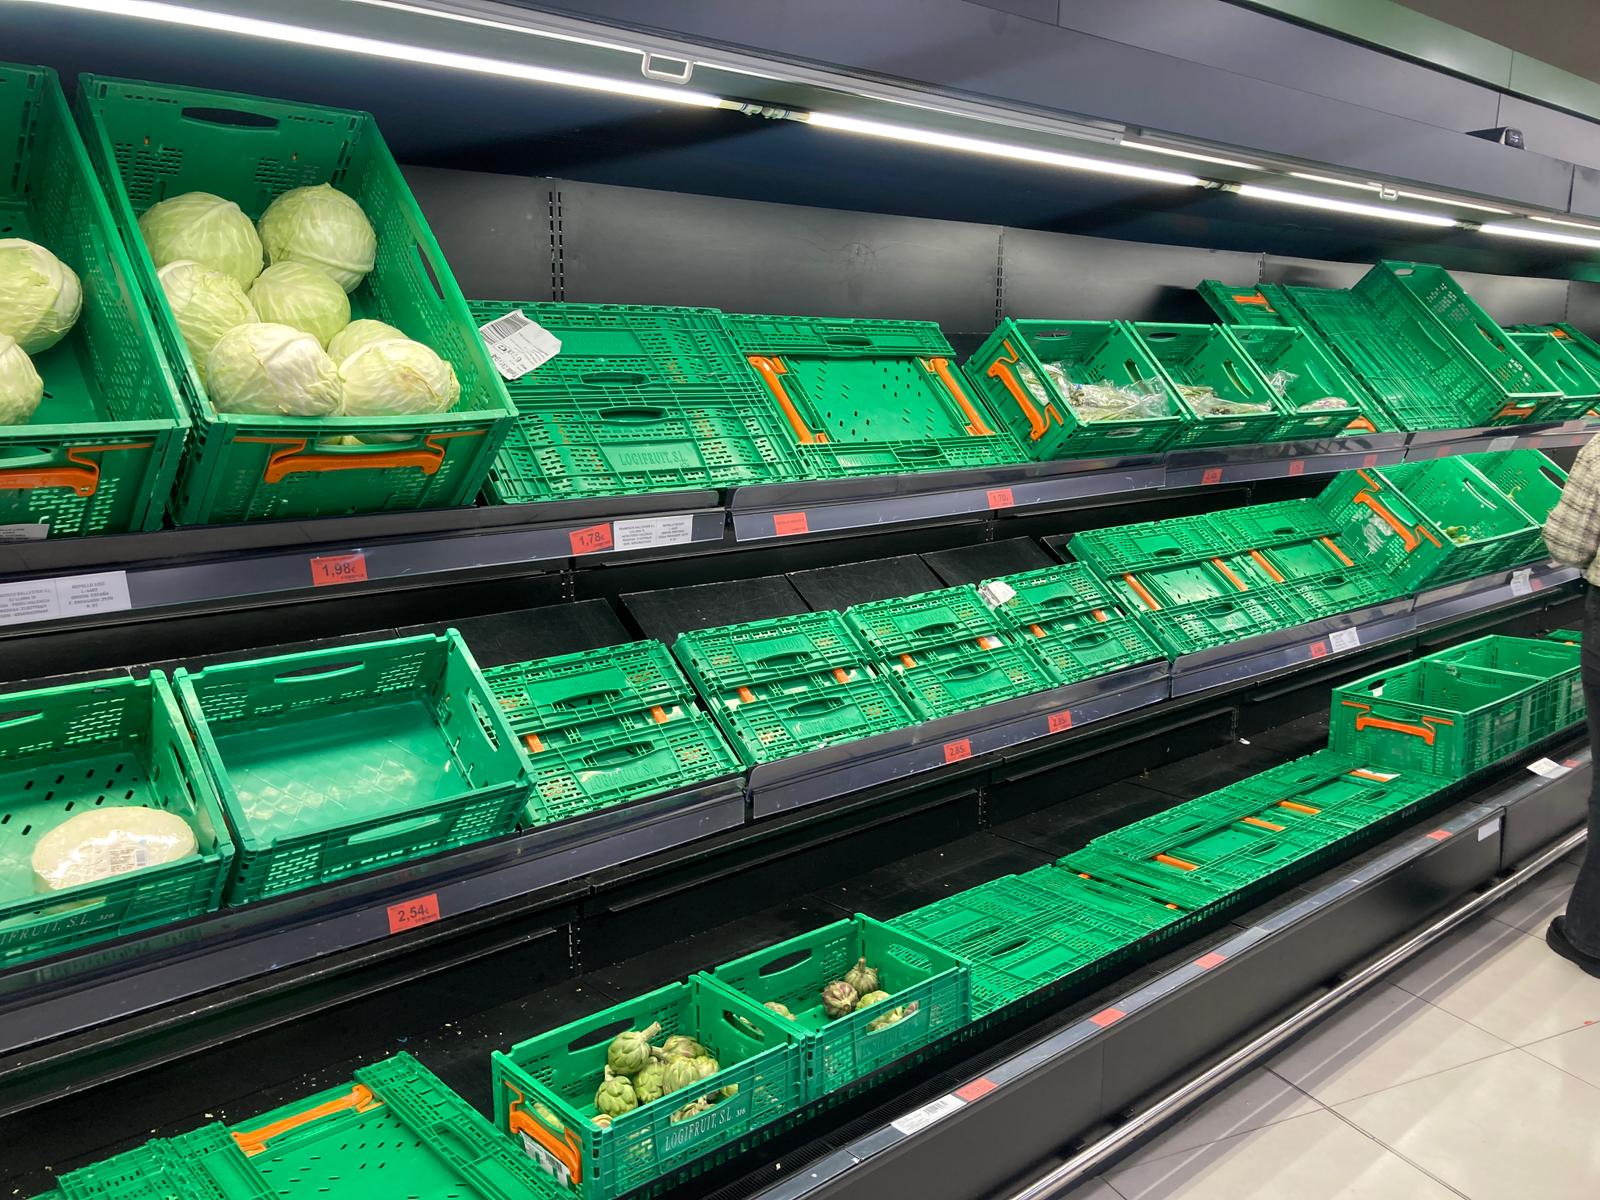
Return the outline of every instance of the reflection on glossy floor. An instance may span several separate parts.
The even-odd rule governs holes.
[[[1549,918],[1562,910],[1577,866],[1571,860],[1558,865],[1488,915],[1449,936],[1300,1040],[1072,1196],[1076,1200],[1563,1200],[1600,1195],[1600,984],[1548,950],[1541,939]]]

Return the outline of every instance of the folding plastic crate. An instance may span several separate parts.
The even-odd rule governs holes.
[[[740,764],[714,724],[695,704],[693,689],[661,642],[647,641],[507,665],[485,672],[485,679],[519,742],[533,784],[521,825],[532,828],[736,773]]]
[[[1291,863],[1316,850],[1342,840],[1350,830],[1337,822],[1291,809],[1271,812],[1271,818],[1257,814],[1261,808],[1277,809],[1251,792],[1226,788],[1192,800],[1096,838],[1088,848],[1133,861],[1151,861],[1186,873],[1239,859],[1258,864]]]
[[[1203,280],[1195,289],[1218,316],[1234,326],[1300,328],[1301,319],[1282,285],[1269,284],[1232,286],[1217,280]]]
[[[1430,657],[1437,661],[1468,665],[1527,677],[1534,682],[1531,716],[1530,741],[1539,740],[1585,719],[1586,709],[1580,672],[1581,646],[1558,641],[1491,635],[1440,651]]]
[[[1132,322],[1132,331],[1159,365],[1185,416],[1184,424],[1171,444],[1178,447],[1272,442],[1283,419],[1278,394],[1226,330],[1218,325]]]
[[[787,430],[786,441],[802,478],[837,478],[983,466],[1020,461],[1021,451],[956,365],[954,353],[935,323],[729,314],[724,324],[741,355],[775,407],[773,425]]]
[[[459,635],[452,629],[441,636],[425,635],[177,671],[174,684],[239,851],[226,896],[235,905],[339,878],[511,832],[528,795],[529,781],[511,730]]]
[[[193,424],[191,444],[178,477],[174,518],[183,525],[445,507],[473,502],[516,415],[450,270],[371,114],[207,90],[86,75],[78,81],[78,116],[90,154]],[[377,233],[376,265],[350,297],[353,318],[379,318],[435,350],[454,369],[462,394],[451,412],[418,416],[308,417],[221,413],[213,407],[173,317],[137,225],[137,216],[163,199],[192,191],[212,192],[233,201],[254,219],[284,190],[329,182],[358,202]]]
[[[1350,531],[1339,543],[1360,563],[1384,575],[1402,590],[1414,591],[1515,566],[1534,529],[1531,519],[1463,458],[1444,458],[1426,462],[1343,472],[1327,484],[1318,503]]]
[[[1288,326],[1235,325],[1225,331],[1267,382],[1275,398],[1279,417],[1272,439],[1287,441],[1331,438],[1375,428],[1362,411],[1364,392],[1309,331]]]
[[[1123,573],[1205,560],[1230,550],[1230,535],[1222,523],[1227,514],[1203,514],[1193,517],[1133,524],[1075,533],[1066,547],[1074,560],[1088,566],[1103,580],[1109,580]]]
[[[1195,561],[1129,571],[1109,577],[1107,581],[1113,595],[1131,611],[1140,614],[1225,600],[1270,588],[1274,582],[1270,565],[1247,556],[1213,556]]]
[[[1434,264],[1385,260],[1376,264],[1353,288],[1387,309],[1389,301],[1378,297],[1399,287],[1490,376],[1502,395],[1497,410],[1479,412],[1482,419],[1496,424],[1530,420],[1562,406],[1565,398],[1521,347],[1473,300],[1447,270]]]
[[[1516,449],[1468,456],[1468,462],[1503,496],[1532,521],[1532,528],[1524,533],[1517,548],[1507,553],[1511,563],[1532,562],[1549,557],[1543,534],[1543,526],[1559,501],[1567,479],[1567,473],[1540,451],[1532,449]]]
[[[165,675],[156,670],[145,681],[126,678],[9,693],[0,697],[0,864],[0,968],[216,909],[234,854],[215,789],[194,748]],[[195,833],[198,852],[173,862],[146,866],[56,891],[39,890],[31,858],[40,839],[76,814],[98,808],[150,808],[180,816]]]
[[[733,744],[752,765],[910,725],[916,721],[887,677],[873,670],[866,652],[840,614],[829,611],[694,631],[681,635],[674,649]]]
[[[1556,629],[1542,635],[1542,639],[1575,645],[1581,645],[1582,629]]]
[[[1017,320],[1005,319],[966,364],[966,371],[1030,457],[1039,460],[1146,453],[1165,448],[1179,436],[1187,414],[1166,384],[1159,365],[1125,322]],[[1131,399],[1144,398],[1160,415],[1094,420],[1074,406],[1072,389],[1085,387],[1129,389]]]
[[[1233,551],[1262,550],[1319,538],[1335,538],[1343,527],[1312,499],[1298,499],[1229,509],[1209,515],[1209,526],[1215,533],[1219,548]]]
[[[1280,589],[1272,593],[1260,591],[1186,607],[1174,607],[1141,614],[1140,619],[1169,657],[1173,658],[1237,641],[1263,632],[1290,627],[1308,620],[1298,600]]]
[[[1533,728],[1533,699],[1536,683],[1527,676],[1434,659],[1423,659],[1363,678],[1333,690],[1329,747],[1384,768],[1410,768],[1452,780],[1466,777],[1528,745],[1537,735]]]
[[[801,1037],[807,1062],[808,1099],[818,1100],[966,1026],[971,1020],[971,978],[966,962],[901,929],[858,915],[781,942],[718,967],[709,974],[713,982],[755,1004],[781,1003],[788,1008]],[[878,972],[879,988],[890,998],[835,1020],[826,1015],[821,998],[823,987],[842,978],[862,959]],[[902,1019],[873,1030],[872,1023],[894,1009],[904,1010]]]
[[[699,976],[611,1006],[492,1055],[495,1125],[508,1132],[582,1200],[610,1200],[651,1185],[662,1185],[694,1173],[696,1161],[734,1144],[798,1109],[807,1100],[805,1043],[794,1023]],[[603,1080],[609,1044],[619,1032],[645,1029],[654,1023],[662,1027],[655,1043],[673,1034],[695,1037],[719,1063],[720,1069],[697,1084],[618,1115],[607,1124],[596,1124],[595,1093]],[[700,1097],[720,1096],[704,1112],[687,1112]]]
[[[985,580],[977,585],[980,598],[1010,626],[1041,638],[1048,633],[1072,630],[1109,621],[1122,614],[1103,584],[1088,567],[1078,564],[1067,564]]]
[[[1358,565],[1351,553],[1345,550],[1337,536],[1321,536],[1298,541],[1288,542],[1249,552],[1255,563],[1276,582],[1289,583],[1321,579],[1334,572],[1363,573],[1366,569]]]
[[[914,714],[928,720],[1049,688],[1054,684],[1043,665],[1029,653],[1018,635],[990,612],[972,587],[958,587],[853,606],[844,613],[846,620],[865,643],[874,661],[884,669]]]
[[[28,422],[0,427],[0,525],[45,526],[48,538],[132,532],[159,528],[189,424],[114,221],[72,121],[55,73],[44,67],[0,65],[0,187],[0,238],[23,238],[45,246],[79,276],[83,307],[74,328],[53,347],[30,356],[44,386],[44,398]]]
[[[1591,372],[1591,368],[1600,368],[1600,357],[1587,360],[1574,350],[1573,340],[1554,329],[1532,331],[1511,330],[1508,335],[1514,343],[1562,395],[1562,400],[1540,406],[1538,420],[1564,420],[1585,418],[1600,405],[1600,380]]]
[[[1396,593],[1386,578],[1369,569],[1358,567],[1345,568],[1340,567],[1319,576],[1294,580],[1285,584],[1283,590],[1297,600],[1301,611],[1310,613],[1310,619],[1356,611],[1394,598]]]
[[[1031,627],[1044,632],[1021,631],[1024,643],[1059,684],[1070,684],[1166,658],[1166,653],[1137,618],[1116,616],[1105,621],[1076,629],[1047,630],[1037,625]]]
[[[1600,344],[1572,324],[1563,322],[1549,325],[1523,325],[1513,327],[1514,331],[1521,333],[1542,333],[1558,340],[1581,368],[1591,377],[1600,383]],[[1592,419],[1600,414],[1600,404],[1578,415]]]
[[[1452,781],[1414,770],[1375,766],[1363,759],[1324,749],[1232,784],[1230,791],[1267,802],[1272,808],[1256,812],[1270,821],[1276,812],[1311,814],[1354,830],[1382,822],[1412,817],[1449,786]]]

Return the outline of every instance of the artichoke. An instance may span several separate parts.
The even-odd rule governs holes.
[[[709,1055],[702,1055],[690,1060],[697,1070],[701,1079],[708,1078],[720,1069],[717,1059]]]
[[[720,1102],[720,1100],[729,1099],[733,1098],[739,1092],[739,1085],[735,1084],[730,1084],[720,1089],[719,1093],[713,1094],[713,1102]]]
[[[854,1011],[858,996],[857,990],[848,982],[836,980],[826,985],[821,994],[825,1012],[830,1019],[839,1019]]]
[[[856,1012],[890,999],[890,993],[879,990],[874,990],[861,995],[856,1005]]]
[[[595,1096],[595,1106],[599,1113],[609,1118],[615,1118],[637,1107],[637,1098],[632,1085],[627,1079],[618,1077],[608,1080],[601,1085]]]
[[[844,981],[854,988],[859,995],[864,996],[879,990],[880,982],[879,974],[876,968],[868,966],[863,956],[844,977]]]
[[[607,1128],[611,1125],[612,1119],[610,1116],[603,1114],[598,1114],[591,1119],[592,1124],[599,1128]]]
[[[709,1102],[703,1097],[694,1101],[673,1113],[670,1118],[671,1123],[678,1123],[696,1116],[707,1110],[710,1106]]]
[[[650,1039],[660,1032],[660,1024],[653,1024],[641,1031],[628,1031],[616,1036],[608,1048],[606,1064],[616,1076],[631,1076],[638,1073],[651,1062]]]
[[[665,1066],[659,1062],[652,1062],[646,1066],[633,1077],[632,1082],[637,1101],[641,1105],[650,1103],[658,1099],[664,1094]]]
[[[793,1013],[787,1006],[780,1002],[774,1001],[766,1002],[765,1007],[777,1014],[790,1020],[796,1019]]]
[[[693,1060],[674,1056],[663,1065],[662,1089],[664,1095],[692,1086],[700,1081],[701,1075]]]
[[[908,1014],[905,1007],[895,1007],[869,1023],[867,1027],[869,1033],[899,1022]]]
[[[664,1056],[671,1057],[675,1056],[692,1059],[707,1054],[705,1047],[695,1038],[684,1035],[671,1035],[661,1045],[661,1052]]]

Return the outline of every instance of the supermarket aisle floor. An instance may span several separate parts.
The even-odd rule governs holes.
[[[1456,932],[1100,1178],[1073,1193],[1073,1200],[1563,1200],[1600,1194],[1600,984],[1553,954],[1543,944],[1544,925],[1563,908],[1577,865],[1569,859],[1483,918]]]

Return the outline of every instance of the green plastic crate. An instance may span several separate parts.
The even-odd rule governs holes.
[[[681,635],[674,649],[736,749],[752,765],[914,724],[915,720],[888,679],[872,669],[866,652],[840,614],[828,611],[694,631]]]
[[[1037,624],[1020,632],[1025,646],[1040,660],[1057,683],[1069,684],[1166,658],[1166,654],[1137,618],[1116,617],[1081,628],[1051,630]]]
[[[1219,525],[1224,514],[1205,514],[1194,517],[1132,524],[1076,533],[1066,547],[1074,560],[1088,566],[1104,581],[1126,573],[1206,560],[1229,551],[1228,533]]]
[[[1462,664],[1528,677],[1535,681],[1531,711],[1530,741],[1539,740],[1585,719],[1586,709],[1580,671],[1581,645],[1545,640],[1491,635],[1438,652],[1430,657],[1438,661]]]
[[[1037,460],[1147,453],[1167,447],[1179,436],[1187,414],[1165,384],[1160,367],[1130,327],[1124,322],[1019,320],[1005,319],[964,366],[969,377],[982,391],[1028,456]],[[1060,368],[1073,383],[1132,387],[1161,397],[1166,415],[1140,419],[1089,421],[1081,419],[1046,367],[1047,363]]]
[[[454,506],[472,503],[516,414],[436,241],[370,114],[209,90],[84,75],[78,85],[78,121],[193,423],[191,444],[179,474],[174,516],[183,525]],[[309,418],[219,413],[212,407],[165,299],[135,219],[163,198],[198,190],[222,195],[256,219],[278,194],[295,187],[329,182],[358,201],[378,235],[376,267],[351,296],[352,318],[380,318],[436,351],[453,366],[461,387],[461,399],[449,413],[415,416]]]
[[[1197,561],[1145,568],[1112,576],[1107,581],[1114,596],[1132,611],[1142,616],[1147,613],[1235,598],[1270,588],[1272,581],[1261,565],[1249,557],[1226,559],[1217,554]]]
[[[1235,325],[1225,331],[1266,380],[1274,395],[1279,418],[1272,440],[1289,441],[1332,438],[1375,428],[1362,410],[1364,392],[1309,331],[1289,326]],[[1343,401],[1342,407],[1328,402]]]
[[[0,238],[25,238],[47,247],[78,275],[83,291],[82,313],[73,329],[55,347],[32,356],[46,393],[34,416],[24,425],[0,426],[0,525],[45,525],[48,538],[146,531],[160,526],[189,424],[111,214],[76,131],[55,73],[46,67],[0,66],[0,157]]]
[[[1195,288],[1209,306],[1225,321],[1237,326],[1298,328],[1302,325],[1300,315],[1290,303],[1285,303],[1286,295],[1281,285],[1229,285],[1217,280],[1204,280]]]
[[[1576,645],[1581,645],[1582,629],[1556,629],[1542,635],[1543,639],[1561,642]]]
[[[514,728],[558,728],[646,713],[657,723],[676,718],[687,699],[692,703],[693,688],[666,647],[660,642],[647,640],[603,647],[489,669],[483,673],[503,713]]]
[[[1354,288],[1385,308],[1388,304],[1376,298],[1399,287],[1475,360],[1501,391],[1499,404],[1477,414],[1486,423],[1512,423],[1544,417],[1563,405],[1564,397],[1511,336],[1507,334],[1465,291],[1447,270],[1434,264],[1385,260],[1378,262]]]
[[[866,645],[874,660],[888,675],[914,714],[928,720],[1026,694],[1050,689],[1053,684],[1043,665],[1028,652],[1020,638],[988,610],[973,587],[959,587],[856,605],[846,611],[844,617]]]
[[[0,968],[102,940],[211,911],[218,906],[234,853],[216,791],[191,742],[166,677],[157,670],[146,680],[118,679],[10,693],[0,697],[0,815]],[[196,855],[48,893],[37,892],[30,858],[39,839],[73,815],[99,806],[156,808],[183,817],[194,830],[199,848]]]
[[[1106,621],[1122,614],[1103,583],[1088,567],[1078,564],[1065,564],[985,580],[977,585],[979,595],[987,605],[1012,627],[1042,637],[1047,633],[1071,630]]]
[[[1184,873],[1238,861],[1260,866],[1287,865],[1347,837],[1348,827],[1310,815],[1285,810],[1270,820],[1258,815],[1264,801],[1254,794],[1226,789],[1193,800],[1096,838],[1088,849],[1136,862],[1151,863]]]
[[[441,636],[426,635],[284,655],[175,673],[176,689],[239,850],[226,898],[237,905],[511,832],[528,794],[529,781],[512,733],[460,636],[452,629]]]
[[[1413,591],[1514,567],[1536,528],[1528,516],[1464,459],[1443,458],[1425,462],[1344,472],[1332,479],[1318,499],[1320,506],[1350,531],[1340,542],[1357,562],[1384,575],[1402,590]]]
[[[1229,509],[1210,515],[1209,525],[1214,531],[1220,548],[1233,551],[1259,550],[1326,537],[1336,539],[1342,528],[1314,499],[1298,499]]]
[[[1184,415],[1184,424],[1171,444],[1176,447],[1271,442],[1282,421],[1279,397],[1255,365],[1223,327],[1217,325],[1133,322],[1130,328],[1158,364]],[[1228,414],[1205,412],[1202,394],[1184,389],[1210,389],[1216,400],[1255,411]]]
[[[800,935],[715,968],[709,975],[713,982],[755,1004],[783,1003],[792,1013],[806,1052],[808,1099],[817,1101],[960,1029],[971,1021],[971,974],[965,962],[896,927],[859,915]],[[829,1019],[820,1001],[823,987],[840,979],[862,958],[879,972],[880,990],[890,992],[890,999],[837,1020]],[[868,1028],[872,1021],[896,1007],[907,1010],[901,1020],[873,1031]]]
[[[1600,344],[1572,324],[1563,322],[1549,325],[1524,325],[1512,327],[1517,332],[1533,332],[1544,333],[1558,340],[1577,363],[1590,376],[1600,383]],[[1600,415],[1600,403],[1580,415],[1591,420]]]
[[[1468,776],[1528,745],[1537,735],[1532,722],[1535,682],[1526,676],[1433,659],[1423,659],[1372,675],[1333,690],[1329,748],[1362,758],[1374,766],[1411,769],[1453,780]]]
[[[1507,554],[1512,563],[1533,562],[1549,557],[1542,528],[1559,501],[1568,475],[1541,451],[1531,449],[1515,449],[1467,456],[1471,465],[1532,522],[1532,528],[1522,535],[1518,547]]]
[[[1330,750],[1322,750],[1242,780],[1230,789],[1265,801],[1272,807],[1256,813],[1271,820],[1274,814],[1307,810],[1321,817],[1353,829],[1362,829],[1378,823],[1402,820],[1417,814],[1449,786],[1451,781],[1418,771],[1374,766],[1366,760]]]
[[[739,352],[763,390],[767,418],[786,433],[785,440],[803,478],[837,478],[983,466],[1019,461],[1022,453],[959,369],[953,351],[935,323],[730,314],[724,322]]]
[[[1332,573],[1371,574],[1357,564],[1351,553],[1345,552],[1338,536],[1322,536],[1299,541],[1286,542],[1251,552],[1261,569],[1277,582],[1290,583],[1322,579]]]
[[[609,1200],[648,1186],[663,1186],[694,1173],[697,1164],[798,1109],[807,1099],[805,1048],[795,1024],[698,976],[623,1002],[524,1041],[492,1057],[495,1124],[512,1135],[574,1195],[587,1200]],[[620,1032],[645,1029],[654,1022],[662,1025],[661,1037],[679,1033],[697,1038],[722,1067],[691,1092],[687,1088],[622,1114],[605,1127],[594,1124],[594,1094],[602,1081],[609,1043]],[[671,1118],[697,1095],[711,1095],[731,1085],[739,1090],[698,1115],[677,1122]]]
[[[1281,590],[1273,592],[1258,590],[1228,598],[1185,607],[1175,607],[1140,614],[1140,619],[1169,657],[1173,658],[1237,641],[1262,632],[1291,627],[1308,619],[1293,597]]]
[[[1552,329],[1529,332],[1517,330],[1509,331],[1510,339],[1562,395],[1563,399],[1541,406],[1538,415],[1539,420],[1565,420],[1586,418],[1600,403],[1600,380],[1591,372],[1591,368],[1600,368],[1600,358],[1585,359],[1574,347],[1573,341],[1564,333]]]
[[[1298,600],[1301,610],[1310,612],[1312,619],[1346,613],[1378,604],[1395,597],[1395,592],[1385,577],[1365,568],[1349,568],[1339,567],[1318,576],[1295,580],[1285,584],[1282,590]]]
[[[1230,855],[1186,869],[1149,858],[1129,858],[1093,844],[1062,859],[1060,866],[1122,891],[1174,906],[1182,913],[1173,922],[1174,931],[1208,920],[1222,910],[1245,905],[1274,889],[1285,875],[1303,870],[1340,852],[1340,844],[1308,839],[1287,833],[1253,840]]]

